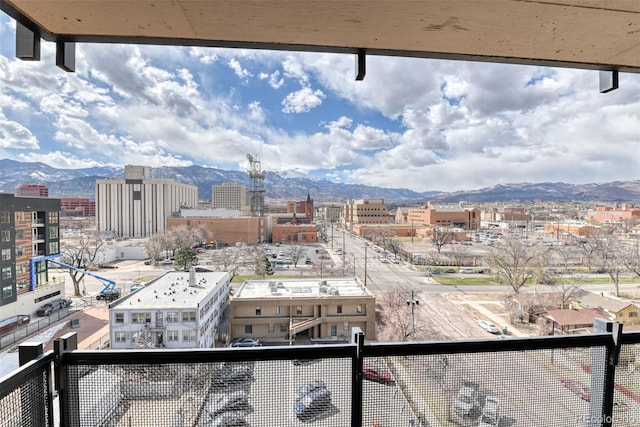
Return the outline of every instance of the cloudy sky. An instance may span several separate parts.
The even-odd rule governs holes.
[[[355,82],[355,58],[351,55],[260,51],[185,47],[77,44],[75,73],[66,73],[55,66],[55,45],[43,41],[41,62],[23,62],[15,59],[15,22],[0,12],[0,158],[42,162],[57,168],[80,168],[95,166],[149,165],[153,167],[199,165],[227,169],[248,170],[247,153],[258,155],[266,171],[291,171],[339,182],[427,191],[449,191],[475,189],[502,183],[539,182],[595,183],[640,179],[640,74],[620,74],[620,89],[607,94],[598,93],[598,72],[527,66],[368,56],[366,80]]]

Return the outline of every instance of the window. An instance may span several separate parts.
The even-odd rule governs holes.
[[[116,331],[118,332],[115,332],[115,341],[118,342],[126,342],[127,340],[127,332],[120,331]]]
[[[331,325],[331,336],[337,336],[337,325]]]
[[[168,341],[172,341],[174,342],[179,340],[179,335],[177,330],[167,330],[167,337]]]
[[[256,306],[255,311],[256,316],[260,316],[261,314],[261,308],[260,306]]]
[[[343,310],[342,309],[342,305],[337,305],[337,312],[338,314],[342,314]]]
[[[13,295],[12,287],[10,285],[2,288],[2,296],[4,299],[12,297]]]
[[[27,272],[27,263],[19,263],[21,264],[16,264],[16,276]]]
[[[24,245],[16,245],[16,257],[24,256],[26,253],[26,249]]]
[[[253,325],[246,325],[245,324],[244,329],[245,334],[251,334],[253,333],[252,326]]]
[[[632,311],[634,312],[630,312],[628,313],[628,317],[632,318],[630,317],[632,317],[636,318],[634,317],[638,317],[638,312]]]
[[[6,242],[10,241],[10,230],[0,230],[0,242]]]
[[[131,323],[150,323],[151,321],[151,313],[135,313],[135,312],[131,314]]]
[[[183,312],[182,315],[182,321],[185,322],[195,322],[196,320],[196,312],[194,311],[190,311],[188,312]]]
[[[296,305],[296,315],[302,315],[302,306],[298,305],[297,307]]]
[[[10,267],[6,267],[1,269],[1,277],[3,280],[12,278],[12,268]]]
[[[59,212],[55,211],[52,211],[48,213],[49,221],[50,224],[56,224],[60,221],[58,221],[59,216]]]
[[[120,324],[124,323],[124,313],[115,313],[114,316],[114,322],[116,323],[120,323]]]
[[[54,227],[49,227],[49,237],[52,239],[58,239],[59,233],[59,228],[56,226],[52,226]]]
[[[59,253],[59,244],[56,240],[56,242],[50,242],[49,245],[49,254],[55,254]]]
[[[356,306],[356,312],[360,314],[362,313],[362,306],[363,305],[359,304],[357,305]]]
[[[27,287],[27,281],[25,280],[18,280],[16,286],[18,290],[26,289]]]
[[[194,331],[183,331],[183,341],[190,341],[192,342],[196,340],[196,332]]]
[[[177,323],[179,318],[178,313],[179,312],[167,312],[166,315],[166,319],[167,323]]]
[[[345,331],[349,331],[349,322],[345,321],[343,325],[343,330]]]
[[[268,333],[274,333],[275,331],[275,325],[271,323],[268,326]]]
[[[0,223],[9,223],[10,221],[10,213],[7,211],[0,211]]]
[[[287,326],[284,324],[280,324],[280,332],[282,333],[286,333],[287,331]]]
[[[11,249],[7,248],[8,249],[2,249],[0,259],[3,261],[7,261],[12,259],[11,254]]]
[[[276,315],[281,315],[281,306],[277,306],[276,309]]]

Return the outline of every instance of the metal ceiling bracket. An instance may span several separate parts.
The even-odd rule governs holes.
[[[75,72],[75,42],[62,42],[58,41],[56,44],[56,65],[62,69],[69,72]]]
[[[22,60],[36,61],[40,61],[40,36],[30,29],[26,27],[19,22],[16,22],[16,57]]]
[[[355,80],[360,81],[364,80],[366,73],[366,55],[365,50],[362,49],[358,51],[356,59],[356,75]]]
[[[604,70],[600,70],[599,73],[599,77],[600,93],[607,93],[612,91],[618,89],[618,70],[609,70],[611,71]]]

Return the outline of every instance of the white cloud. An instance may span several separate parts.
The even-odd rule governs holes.
[[[285,113],[304,113],[308,112],[322,104],[322,100],[326,97],[322,91],[318,89],[314,91],[310,87],[305,87],[289,94],[283,99],[282,103],[283,107],[282,111]]]
[[[39,148],[38,139],[33,135],[29,129],[19,123],[7,119],[0,110],[0,147],[5,148],[32,150]]]
[[[228,66],[233,70],[237,77],[243,81],[247,81],[248,77],[252,77],[252,74],[247,70],[243,68],[238,60],[234,58],[230,58],[232,59],[229,59]]]

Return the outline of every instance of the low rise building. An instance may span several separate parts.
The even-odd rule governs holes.
[[[169,272],[149,283],[144,287],[112,303],[109,309],[110,345],[111,349],[158,348],[209,348],[214,346],[215,336],[219,331],[227,305],[230,287],[230,276],[228,272],[197,272],[193,269],[189,272]]]
[[[276,281],[270,280],[251,280],[243,282],[236,293],[230,298],[230,338],[255,337],[268,341],[277,341],[294,340],[296,336],[304,336],[311,339],[326,340],[349,339],[352,327],[360,327],[365,333],[366,340],[375,340],[375,297],[354,279],[301,279]]]

